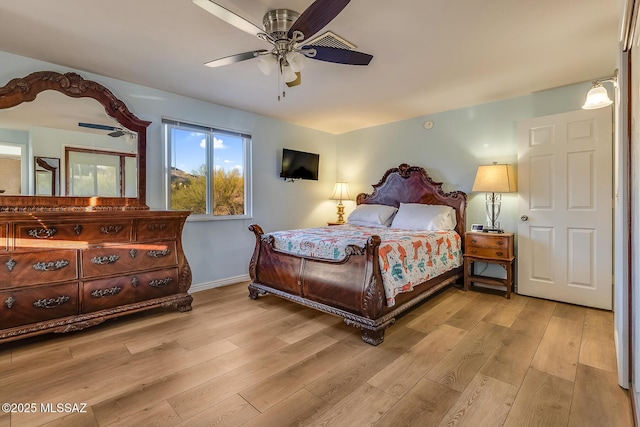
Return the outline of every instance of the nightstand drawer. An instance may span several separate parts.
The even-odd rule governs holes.
[[[511,255],[508,247],[506,247],[497,249],[493,248],[476,247],[472,246],[467,246],[465,254],[474,256],[491,258],[508,259],[512,257],[512,253]]]
[[[500,248],[509,249],[510,237],[501,234],[499,235],[492,235],[488,233],[467,233],[465,237],[465,245],[468,247],[491,248],[499,249]]]
[[[508,259],[514,256],[513,243],[513,233],[504,233],[496,234],[469,232],[465,234],[465,254],[474,256],[495,258],[504,259]]]

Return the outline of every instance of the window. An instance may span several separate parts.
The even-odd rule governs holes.
[[[87,149],[65,147],[66,177],[66,195],[85,197],[95,196],[108,197],[136,197],[137,191],[137,177],[136,154]]]
[[[167,207],[172,210],[190,210],[194,215],[209,216],[213,218],[245,218],[251,216],[251,136],[243,133],[224,130],[163,118],[164,136],[168,154],[167,181],[168,188]]]

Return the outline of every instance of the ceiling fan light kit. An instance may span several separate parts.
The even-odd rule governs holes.
[[[277,66],[278,70],[279,86],[282,81],[290,87],[299,85],[301,81],[300,71],[305,67],[306,57],[328,62],[353,65],[368,65],[372,58],[371,55],[339,47],[311,46],[308,40],[337,16],[351,0],[316,0],[301,14],[288,9],[277,9],[269,11],[263,17],[263,30],[231,11],[210,0],[191,0],[197,5],[227,23],[272,45],[271,50],[262,49],[230,56],[208,62],[204,65],[212,67],[227,65],[250,59],[257,58],[258,67],[263,74],[268,75]],[[282,96],[286,96],[283,88]]]

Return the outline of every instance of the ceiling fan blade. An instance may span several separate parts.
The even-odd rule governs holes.
[[[306,9],[294,23],[288,32],[288,37],[292,39],[294,31],[299,31],[303,33],[305,39],[308,39],[327,25],[331,21],[346,7],[350,0],[316,0]]]
[[[292,87],[297,86],[301,84],[301,74],[300,72],[296,72],[296,79],[290,82],[285,83],[288,87]]]
[[[210,61],[204,64],[205,65],[211,67],[216,67],[233,64],[239,62],[250,59],[256,58],[261,54],[269,52],[270,51],[262,49],[233,55]]]
[[[208,0],[192,0],[194,4],[200,7],[231,25],[251,35],[256,36],[261,33],[264,33],[264,30],[236,14],[212,1]]]
[[[89,123],[85,123],[82,122],[78,123],[78,126],[87,128],[103,130],[112,131],[114,131],[119,130],[116,127],[104,125]]]
[[[356,51],[338,48],[322,46],[305,46],[305,48],[311,48],[316,50],[316,55],[312,59],[336,63],[354,65],[368,65],[373,57],[372,55]]]

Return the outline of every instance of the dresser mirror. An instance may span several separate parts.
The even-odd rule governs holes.
[[[141,120],[131,113],[123,102],[101,84],[82,78],[79,74],[42,71],[9,81],[4,87],[0,87],[0,211],[55,210],[147,209],[145,198],[146,129],[150,122]]]

